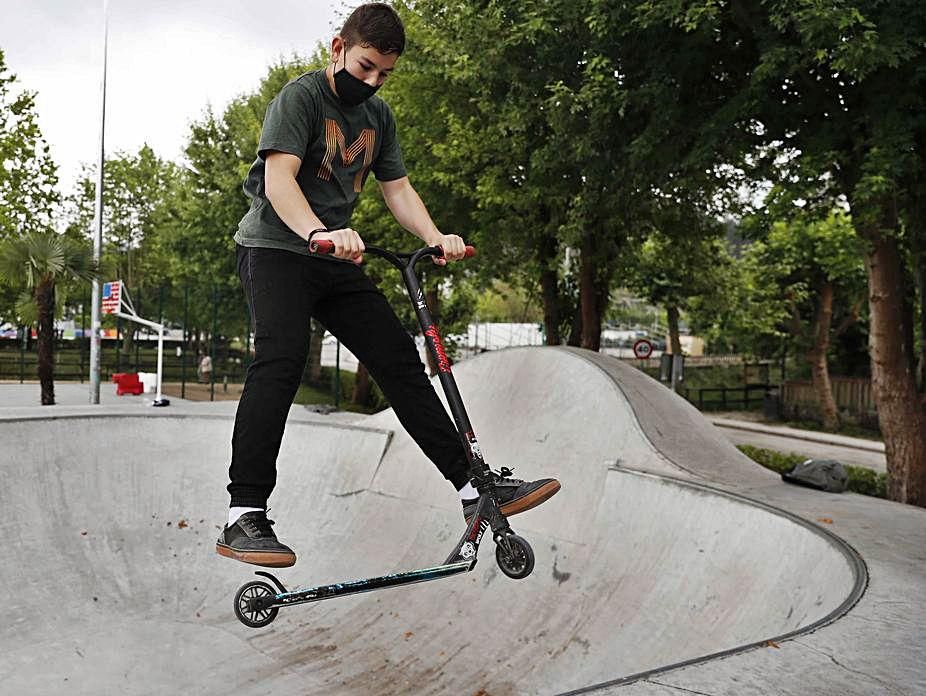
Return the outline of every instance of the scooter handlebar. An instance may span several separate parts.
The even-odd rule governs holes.
[[[316,254],[329,255],[334,253],[335,249],[335,244],[330,240],[321,239],[319,240],[314,240],[310,243],[309,248],[310,252]],[[470,258],[476,255],[476,248],[467,244],[465,248],[465,258]],[[440,257],[443,257],[443,249],[439,246],[434,247],[440,251]]]

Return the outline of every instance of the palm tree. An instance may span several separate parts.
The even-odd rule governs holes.
[[[56,283],[71,281],[91,281],[96,273],[90,250],[86,246],[53,231],[30,232],[30,233],[0,241],[0,282],[23,290],[16,307],[21,315],[36,314],[38,327],[38,375],[41,386],[41,405],[54,405],[54,321],[57,295]]]

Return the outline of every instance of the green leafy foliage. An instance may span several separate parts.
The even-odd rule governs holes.
[[[0,240],[28,233],[51,229],[56,205],[59,199],[57,191],[57,167],[51,156],[50,149],[43,137],[38,124],[35,101],[36,93],[20,89],[17,78],[6,66],[4,54],[0,49]]]
[[[57,190],[57,167],[52,158],[49,146],[44,139],[38,124],[34,92],[22,89],[16,75],[10,72],[6,64],[4,53],[0,48],[0,242],[27,234],[51,230],[59,197]],[[28,302],[23,302],[16,288],[9,286],[0,286],[0,319],[14,319],[18,315],[29,315]]]
[[[768,355],[780,350],[783,340],[787,354],[802,354],[812,347],[814,339],[813,319],[822,285],[826,283],[834,287],[834,325],[838,326],[858,319],[865,295],[864,245],[856,233],[849,215],[833,211],[827,218],[807,220],[800,218],[773,223],[766,236],[748,245],[735,269],[727,268],[739,278],[726,286],[728,291],[720,294],[720,300],[729,310],[717,313],[717,305],[696,304],[697,322],[716,343],[722,340],[739,350]]]

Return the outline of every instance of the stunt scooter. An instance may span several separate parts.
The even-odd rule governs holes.
[[[513,579],[525,579],[534,568],[534,553],[528,542],[513,532],[499,507],[492,475],[484,459],[455,382],[441,337],[430,313],[415,271],[416,264],[424,258],[443,257],[443,249],[439,246],[423,248],[409,253],[396,253],[366,245],[365,253],[383,258],[400,270],[430,351],[438,366],[439,378],[464,447],[473,480],[480,495],[475,512],[461,538],[445,561],[437,566],[377,577],[290,591],[271,573],[260,570],[255,573],[270,580],[275,587],[261,580],[249,581],[238,590],[234,602],[235,615],[246,626],[257,628],[269,625],[276,617],[281,607],[320,601],[337,597],[439,579],[471,571],[475,567],[480,543],[486,531],[491,528],[496,547],[496,560],[503,573]],[[314,253],[329,254],[334,253],[334,244],[327,239],[311,242],[310,250]],[[465,256],[472,257],[476,250],[468,245]],[[500,472],[502,477],[509,476],[511,471],[503,467]]]

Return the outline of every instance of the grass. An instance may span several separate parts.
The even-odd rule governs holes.
[[[302,405],[319,404],[329,404],[333,406],[335,402],[334,396],[332,392],[325,389],[321,389],[310,385],[302,384],[298,390],[294,402],[296,404]],[[345,395],[345,391],[342,390],[339,406],[341,410],[359,413],[371,414],[381,410],[381,407],[374,407],[360,406],[355,404],[350,401],[350,391]]]
[[[359,405],[352,403],[351,399],[357,374],[343,370],[340,373],[340,409],[353,412],[373,414],[389,406],[375,382],[371,384],[371,405]],[[315,404],[326,404],[335,405],[334,390],[335,369],[324,365],[321,369],[321,384],[308,384],[304,381],[299,388],[294,403],[302,405]]]
[[[846,465],[848,477],[847,490],[857,493],[882,498],[887,498],[887,475],[867,468]],[[746,445],[737,445],[738,449],[751,459],[766,468],[780,474],[789,471],[797,464],[810,458],[796,453],[784,453],[773,450]]]

